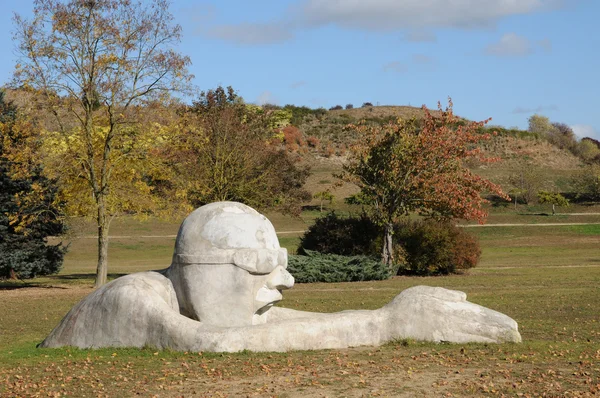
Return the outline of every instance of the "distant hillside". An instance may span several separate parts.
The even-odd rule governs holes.
[[[309,113],[304,113],[299,117],[293,117],[292,122],[301,132],[307,138],[314,137],[325,143],[334,146],[336,149],[347,146],[352,138],[351,133],[345,129],[348,124],[364,121],[373,123],[382,124],[400,118],[405,119],[415,117],[423,117],[424,111],[420,108],[405,106],[370,106],[361,108],[334,110],[326,111],[322,109]],[[434,115],[439,111],[432,111]]]
[[[345,155],[345,150],[355,137],[353,131],[347,129],[347,125],[361,121],[382,124],[401,118],[422,117],[424,113],[421,108],[406,106],[375,106],[345,110],[333,110],[304,115],[296,125],[288,127],[286,137],[286,144],[303,153],[309,152],[316,156],[332,157],[336,155],[341,156]],[[577,168],[581,164],[580,160],[569,152],[555,147],[537,135],[524,130],[512,129],[507,129],[500,126],[488,126],[489,131],[499,133],[494,138],[483,145],[483,149],[491,156],[498,156],[505,160],[513,160],[522,158],[542,167],[565,169]],[[333,148],[334,153],[324,150],[328,147]],[[436,110],[431,113],[435,115],[440,112]]]
[[[347,154],[347,149],[354,139],[353,132],[345,127],[349,124],[363,120],[373,123],[385,123],[398,118],[423,117],[423,112],[421,108],[406,106],[375,106],[360,108],[305,113],[297,125],[286,128],[285,137],[287,149],[302,155],[305,162],[313,166],[313,174],[308,182],[308,189],[314,193],[330,188],[335,180],[331,174],[340,170]],[[489,126],[489,132],[495,131],[499,133],[481,147],[488,155],[501,158],[500,162],[489,164],[470,164],[469,166],[477,173],[503,185],[507,191],[510,190],[509,177],[517,173],[524,168],[536,170],[539,174],[544,189],[568,190],[571,176],[582,166],[581,160],[570,152],[556,147],[537,135],[523,130],[505,128],[497,126]],[[357,188],[346,185],[336,188],[334,193],[339,200],[355,192]],[[439,111],[431,111],[435,114]]]
[[[374,119],[381,118],[383,119],[392,117],[395,118],[401,118],[422,117],[424,113],[421,107],[405,106],[370,106],[358,108],[339,110],[332,110],[328,113],[334,117],[338,115],[348,115],[355,119]],[[439,113],[437,110],[430,109],[430,112],[435,115]]]

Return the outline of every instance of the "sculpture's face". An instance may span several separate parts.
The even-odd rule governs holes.
[[[263,323],[267,320],[264,315],[271,306],[282,299],[281,291],[292,287],[294,282],[293,278],[282,265],[278,265],[269,274],[254,274],[232,264],[190,264],[179,268],[182,284],[182,292],[186,302],[182,308],[182,312],[189,317],[211,325],[227,327],[255,325]]]
[[[173,263],[169,271],[169,276],[174,285],[182,314],[208,324],[220,326],[243,326],[264,323],[266,319],[264,314],[273,304],[281,299],[281,290],[292,287],[294,279],[285,269],[287,265],[287,250],[280,247],[274,227],[268,219],[246,205],[233,202],[218,202],[201,207],[188,216],[183,222],[176,239]]]

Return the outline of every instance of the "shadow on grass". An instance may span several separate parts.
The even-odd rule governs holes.
[[[26,288],[35,288],[46,289],[55,288],[66,289],[66,287],[61,287],[51,286],[41,282],[27,282],[19,280],[2,280],[0,283],[0,291],[8,291],[21,289]]]
[[[69,274],[45,276],[42,281],[17,280],[12,280],[8,279],[4,280],[0,280],[0,291],[6,291],[27,288],[54,289],[68,289],[68,287],[53,284],[53,282],[60,283],[68,283],[72,282],[76,284],[82,284],[87,281],[91,284],[93,284],[96,275],[93,273],[82,273],[80,274]],[[108,275],[108,281],[110,281],[128,274],[122,273],[112,273]]]
[[[318,205],[303,205],[302,207],[302,211],[318,211],[320,210],[320,206]],[[324,205],[323,207],[324,211],[326,208]]]
[[[92,283],[95,279],[96,275],[95,273],[81,273],[79,274],[67,274],[48,276],[48,279],[59,281],[79,281],[88,280]],[[106,276],[109,281],[128,274],[125,273],[111,273]]]

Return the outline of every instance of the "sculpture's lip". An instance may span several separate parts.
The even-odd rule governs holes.
[[[276,304],[278,302],[282,300],[276,300],[266,304],[259,308],[255,311],[255,315],[261,315],[263,314]]]

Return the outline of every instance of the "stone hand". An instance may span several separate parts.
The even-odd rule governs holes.
[[[498,312],[467,301],[465,293],[436,287],[418,286],[404,290],[388,304],[381,309],[386,315],[391,340],[404,338],[440,342],[444,341],[457,343],[476,342],[521,342],[521,337],[518,331],[518,324],[511,318]]]

